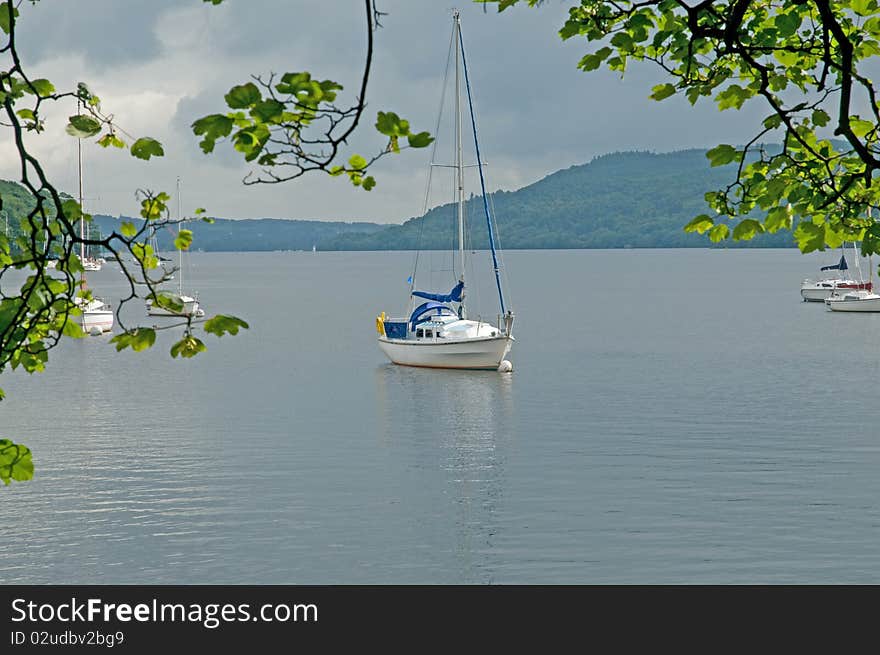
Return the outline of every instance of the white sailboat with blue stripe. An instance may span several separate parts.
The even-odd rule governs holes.
[[[502,285],[494,222],[487,195],[483,165],[481,158],[459,15],[457,11],[453,14],[452,48],[455,56],[455,123],[456,149],[455,165],[456,187],[458,254],[460,275],[448,293],[416,290],[416,270],[410,278],[410,297],[407,316],[387,319],[384,312],[377,319],[378,343],[383,352],[395,364],[435,368],[512,370],[512,364],[505,359],[514,341],[512,333],[513,313],[507,308]],[[500,311],[494,324],[479,317],[475,320],[468,316],[466,301],[465,199],[462,148],[462,76],[464,83],[478,170]]]

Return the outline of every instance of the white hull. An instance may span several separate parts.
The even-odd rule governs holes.
[[[388,358],[395,364],[420,367],[466,369],[481,369],[496,370],[512,346],[513,337],[499,336],[457,340],[402,340],[379,337],[379,346]]]
[[[802,298],[806,301],[813,302],[823,302],[829,298],[832,294],[842,294],[854,291],[871,289],[871,284],[863,282],[848,280],[828,280],[815,282],[808,280],[802,284],[801,291]]]
[[[193,316],[199,317],[204,315],[204,311],[200,308],[199,303],[196,299],[186,296],[180,296],[183,302],[183,306],[181,312],[173,312],[164,308],[153,305],[152,300],[148,299],[146,303],[148,315],[153,316],[180,317]]]
[[[880,295],[864,292],[856,294],[848,294],[842,297],[834,296],[825,301],[826,305],[831,311],[844,312],[880,312]]]
[[[112,311],[105,311],[101,310],[97,311],[84,312],[82,319],[83,331],[90,334],[97,329],[102,333],[111,331],[114,324],[114,316]]]
[[[823,302],[830,296],[834,289],[801,288],[801,293],[802,297],[805,301],[812,302]]]
[[[110,332],[114,324],[114,313],[112,309],[101,300],[95,299],[88,302],[82,309],[81,324],[84,332],[88,334]]]

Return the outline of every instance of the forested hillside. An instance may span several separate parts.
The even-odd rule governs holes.
[[[712,245],[704,236],[683,233],[682,227],[693,217],[707,211],[703,194],[729,184],[734,173],[732,167],[710,168],[704,150],[686,150],[672,153],[626,152],[601,156],[588,163],[556,172],[533,184],[513,192],[497,192],[493,194],[501,245],[513,249],[544,248],[705,247]],[[432,209],[425,215],[375,233],[342,235],[321,245],[326,249],[449,249],[454,237],[455,205],[449,204]],[[472,197],[466,205],[472,248],[487,248],[488,240],[481,197]],[[794,246],[791,234],[786,232],[773,235],[761,235],[750,242],[725,242],[721,245],[777,247]]]
[[[729,184],[734,173],[732,167],[710,168],[703,149],[669,153],[632,152],[607,154],[587,163],[553,173],[535,183],[515,191],[498,191],[493,196],[501,246],[512,249],[551,248],[606,248],[707,247],[713,245],[703,236],[683,233],[682,227],[693,217],[707,211],[703,194]],[[195,248],[207,251],[309,250],[314,246],[321,250],[446,249],[455,247],[456,208],[452,203],[431,209],[425,216],[409,219],[401,225],[381,225],[376,223],[279,219],[216,220],[214,224],[195,222],[188,225],[194,232]],[[12,228],[31,205],[27,192],[16,183],[0,181],[0,194]],[[477,249],[489,246],[481,198],[473,195],[467,204],[470,247]],[[725,241],[717,247],[789,247],[795,245],[789,231],[760,236],[749,242]],[[95,222],[102,234],[118,229],[120,218],[96,215]],[[160,250],[171,250],[174,236],[169,229],[158,236]]]

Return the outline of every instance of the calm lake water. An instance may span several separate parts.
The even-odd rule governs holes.
[[[4,517],[0,583],[880,583],[880,424],[878,420],[880,315],[841,315],[799,300],[799,282],[836,257],[776,250],[513,251],[506,256],[515,313],[514,374],[421,370],[388,365],[375,343],[375,314],[398,314],[405,305],[412,253],[332,253],[194,254],[190,276],[207,311],[242,315],[252,328],[238,337],[204,337],[210,350],[191,361],[171,360],[169,333],[150,352],[117,354],[105,336],[69,342],[52,353],[47,373],[0,375],[2,434],[31,445],[38,470],[33,481],[0,489]],[[116,301],[122,294],[121,276],[112,264],[90,278],[91,286]],[[491,281],[473,291],[494,321]]]

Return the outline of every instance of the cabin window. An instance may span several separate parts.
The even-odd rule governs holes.
[[[422,338],[424,335],[423,330],[421,329],[417,329],[416,334],[417,338]]]
[[[426,330],[425,333],[425,337],[428,338],[433,338],[433,331],[431,330]]]

